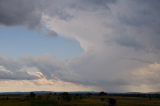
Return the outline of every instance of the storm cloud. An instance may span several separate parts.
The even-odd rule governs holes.
[[[157,82],[159,74],[159,66],[152,64],[159,64],[160,55],[160,44],[159,42],[160,38],[159,34],[160,22],[159,18],[160,18],[160,0],[87,0],[38,0],[0,0],[0,25],[11,26],[20,25],[28,27],[40,28],[45,28],[49,31],[53,32],[63,37],[73,39],[80,43],[81,47],[84,51],[81,56],[65,61],[59,61],[59,59],[51,58],[31,58],[21,59],[17,61],[0,59],[0,73],[7,77],[0,76],[3,79],[32,79],[42,77],[49,79],[60,79],[65,81],[77,83],[92,86],[98,86],[101,90],[112,91],[138,91],[140,88],[146,91],[156,91],[159,86]],[[37,72],[42,74],[41,76],[32,73],[28,71],[32,69],[37,70]],[[156,74],[156,78],[152,81],[154,74]],[[23,78],[18,77],[21,73]],[[149,70],[153,70],[150,74]]]
[[[37,5],[38,2],[36,3],[37,0],[31,1],[33,0],[0,0],[0,24],[3,25],[9,26],[18,25],[24,25],[33,26],[33,27],[38,25],[39,24],[41,19],[41,15],[40,10],[39,11],[37,7],[38,3]]]
[[[59,18],[63,20],[65,20],[72,17],[65,9],[73,8],[77,8],[78,9],[79,7],[83,8],[87,7],[86,9],[97,7],[97,6],[99,7],[102,5],[107,6],[108,3],[115,1],[116,0],[100,0],[102,1],[94,0],[81,0],[77,1],[71,0],[69,1],[59,0],[60,1],[54,0],[17,0],[0,0],[0,24],[3,25],[9,26],[20,25],[25,25],[31,27],[38,27],[40,26],[43,27],[43,25],[41,26],[41,19],[44,13],[45,14],[46,14],[53,17],[54,16]],[[88,4],[89,6],[89,8],[87,6]],[[82,6],[85,5],[86,5],[86,6]]]

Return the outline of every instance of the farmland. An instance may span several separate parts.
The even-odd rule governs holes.
[[[151,97],[149,96],[143,97],[121,96],[102,95],[96,94],[70,94],[66,92],[64,93],[59,94],[53,93],[40,94],[36,94],[32,92],[33,93],[28,94],[18,95],[11,95],[9,94],[0,96],[0,106],[160,106],[160,98],[158,97]],[[112,102],[114,103],[109,103]]]

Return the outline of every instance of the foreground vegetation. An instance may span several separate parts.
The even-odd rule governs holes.
[[[91,93],[85,94],[74,94],[64,93],[58,94],[54,93],[40,94],[36,94],[32,92],[32,93],[25,95],[1,95],[0,98],[0,106],[160,106],[160,99],[157,97],[141,97],[115,96],[108,95],[104,93],[94,94],[89,94]]]

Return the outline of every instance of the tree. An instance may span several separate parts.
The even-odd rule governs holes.
[[[35,98],[36,94],[34,92],[30,92],[30,96],[31,98]]]
[[[102,91],[98,94],[101,96],[106,96],[107,94],[107,93]]]

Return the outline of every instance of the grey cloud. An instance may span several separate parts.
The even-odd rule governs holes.
[[[6,78],[18,79],[15,75],[22,75],[19,79],[32,79],[33,75],[28,73],[28,71],[22,70],[24,66],[28,68],[34,67],[42,73],[45,78],[50,79],[61,79],[67,81],[76,82],[81,84],[90,85],[95,85],[103,88],[108,91],[124,91],[122,90],[131,91],[126,86],[134,85],[139,81],[141,76],[137,76],[137,81],[127,80],[134,77],[134,76],[130,74],[134,69],[145,65],[159,61],[160,35],[159,37],[160,19],[159,21],[160,14],[159,9],[160,5],[159,0],[118,0],[114,1],[108,0],[72,0],[68,1],[64,0],[42,0],[37,1],[25,0],[0,0],[0,21],[1,25],[15,25],[38,26],[41,24],[41,19],[42,13],[52,18],[55,17],[61,21],[65,21],[65,25],[61,23],[58,25],[62,24],[63,28],[61,27],[57,28],[66,36],[78,40],[82,46],[88,46],[84,54],[78,58],[67,61],[67,66],[62,62],[58,62],[58,60],[54,58],[29,58],[29,57],[17,60],[0,58],[0,65],[10,72],[16,73],[12,78],[11,76],[12,74],[3,71],[0,72],[7,76]],[[147,80],[146,84],[151,83],[156,85],[159,78],[157,77],[153,83],[148,81],[153,78],[154,75],[150,75],[149,78],[145,77],[141,80]],[[111,39],[110,46],[102,42],[106,41],[110,41]],[[17,6],[21,2],[21,7]],[[106,12],[107,8],[111,12]],[[128,48],[133,48],[138,51],[133,50]],[[5,77],[0,76],[2,80]],[[75,23],[76,21],[76,25],[70,26]],[[57,31],[55,28],[52,32]],[[142,81],[139,85],[140,85],[144,82]],[[75,21],[72,23],[72,19]],[[73,28],[70,31],[69,28]],[[72,33],[66,33],[68,32],[74,32]],[[19,71],[25,71],[22,73]],[[158,51],[156,53],[153,51]],[[85,23],[85,26],[82,24]],[[72,34],[72,36],[68,35]],[[125,46],[126,48],[122,48]],[[24,74],[28,76],[24,76]]]
[[[51,30],[48,30],[47,32],[49,36],[58,36],[58,35],[55,31]]]
[[[42,27],[41,19],[43,14],[51,15],[53,16],[57,16],[62,19],[69,19],[67,18],[71,16],[66,13],[66,12],[60,9],[59,10],[58,4],[59,6],[64,5],[60,2],[58,2],[55,0],[21,0],[0,0],[0,25],[10,26],[19,25],[23,25],[29,27],[35,28],[44,27],[43,25]]]
[[[51,79],[56,77],[59,78],[60,76],[61,71],[62,73],[64,66],[63,68],[63,63],[62,63],[56,59],[55,59],[51,57],[43,56],[45,57],[41,56],[43,57],[33,58],[25,58],[20,61],[23,61],[23,64],[27,66],[28,67],[37,67],[43,74],[47,79]]]
[[[153,61],[149,60],[146,60],[138,58],[129,58],[129,60],[137,61],[141,63],[152,64],[153,64]]]
[[[128,1],[128,6],[131,6],[131,7],[127,7],[129,8],[133,8],[131,9],[125,10],[125,12],[122,12],[120,8],[120,12],[121,11],[117,16],[119,15],[119,19],[122,21],[123,21],[127,24],[132,25],[130,26],[143,27],[141,26],[152,27],[150,26],[154,27],[151,25],[156,25],[156,24],[158,25],[160,21],[159,20],[158,18],[160,14],[159,12],[160,6],[159,8],[160,1],[156,0],[152,1],[148,0],[141,0],[137,1],[139,0],[131,1],[132,0]],[[132,7],[131,5],[132,4],[133,4]]]
[[[24,71],[19,71],[7,70],[7,68],[3,66],[0,66],[0,80],[33,80],[41,78],[35,75],[30,75],[29,72],[28,74],[26,70]]]
[[[80,3],[83,5],[78,5],[76,6],[81,6],[81,8],[93,10],[100,9],[104,8],[102,9],[108,9],[109,8],[109,4],[112,3],[114,3],[118,0],[80,0]]]
[[[118,0],[81,0],[81,1],[90,3],[91,4],[98,5],[102,5],[108,3],[114,3]]]
[[[14,60],[10,58],[2,57],[1,55],[0,60],[0,79],[3,80],[3,79],[10,80],[31,80],[44,78],[49,79],[63,79],[64,69],[63,63],[57,61],[53,58],[45,56],[35,58],[27,57],[18,60]]]
[[[141,43],[136,40],[134,40],[136,39],[128,36],[121,36],[120,38],[116,38],[116,40],[115,40],[117,44],[123,46],[131,48],[134,48],[136,50],[145,50],[145,47],[141,44],[139,44]]]
[[[151,51],[158,52],[160,49],[159,41],[160,39],[159,34],[160,32],[158,28],[160,27],[160,21],[159,19],[160,15],[159,11],[160,7],[160,1],[156,0],[153,1],[149,0],[142,0],[128,1],[124,0],[123,3],[125,4],[126,1],[126,6],[122,7],[120,5],[119,9],[117,8],[116,16],[122,25],[123,28],[124,26],[127,31],[128,29],[130,33],[128,33],[130,37],[131,36],[137,38],[138,38],[139,42],[143,45],[149,50],[147,51]]]
[[[60,1],[52,0],[0,0],[0,25],[12,26],[17,25],[23,25],[34,28],[44,27],[41,22],[42,16],[44,13],[53,17],[57,17],[63,20],[67,20],[72,19],[73,15],[70,14],[66,11],[74,7],[75,10],[77,7],[88,8],[94,8],[94,6],[102,7],[100,6],[105,5],[109,2],[109,3],[116,0],[86,0],[75,1],[73,0],[69,1],[59,0]],[[84,6],[87,5],[89,6]]]
[[[87,85],[95,85],[103,88],[108,91],[124,91],[122,90],[130,91],[130,89],[126,87],[136,84],[134,81],[130,80],[131,77],[134,77],[130,73],[136,68],[146,65],[147,59],[151,63],[155,62],[160,58],[159,54],[155,54],[154,51],[158,51],[159,43],[159,10],[160,5],[159,1],[153,3],[149,0],[145,1],[121,0],[115,2],[111,4],[111,1],[89,0],[85,1],[77,1],[72,3],[76,9],[81,9],[76,11],[76,14],[72,14],[77,25],[80,22],[80,26],[73,25],[71,27],[78,28],[74,30],[80,30],[80,33],[75,33],[73,29],[69,30],[70,25],[72,21],[71,19],[66,26],[67,30],[68,30],[74,33],[73,38],[79,38],[78,41],[86,46],[90,45],[88,50],[83,55],[78,58],[71,60],[68,64],[69,69],[76,73],[75,76],[67,77],[62,75],[64,79],[73,82],[75,82]],[[110,39],[112,44],[108,45],[102,41],[109,41]],[[136,57],[141,61],[133,61]],[[81,27],[82,22],[86,24],[86,26],[82,26]],[[78,20],[74,17],[78,14]],[[82,18],[78,13],[80,11]],[[68,35],[71,33],[65,33],[64,34]],[[105,12],[108,8],[109,12]],[[86,14],[90,12],[92,14]],[[86,13],[83,14],[84,10]],[[61,25],[65,28],[63,24]],[[127,48],[134,48],[130,49]]]
[[[158,28],[160,27],[159,20],[160,15],[159,10],[160,4],[158,0],[153,2],[148,0],[144,1],[139,0],[135,1],[129,0],[120,0],[113,4],[110,8],[110,12],[105,13],[100,10],[97,10],[105,17],[98,17],[97,22],[103,22],[102,26],[107,30],[105,35],[98,34],[94,34],[83,37],[79,36],[84,40],[88,39],[86,40],[90,43],[94,45],[91,47],[91,51],[87,51],[85,55],[80,57],[78,60],[73,60],[70,64],[74,71],[80,76],[74,80],[80,83],[100,86],[105,89],[109,91],[124,91],[122,90],[130,91],[131,89],[127,87],[133,85],[135,88],[134,84],[137,83],[129,79],[134,76],[130,73],[136,68],[157,62],[158,62],[160,50],[159,52],[159,32]],[[110,45],[107,43],[101,43],[104,41],[110,41]],[[97,27],[89,30],[95,30],[100,31]],[[157,82],[155,81],[154,85],[156,86]],[[141,86],[143,83],[140,81]],[[143,80],[147,80],[145,77]],[[94,25],[97,26],[97,24]],[[100,21],[103,20],[105,21]],[[110,31],[111,28],[111,33]],[[132,49],[129,48],[134,48]]]
[[[11,26],[16,25],[26,25],[31,26],[33,27],[38,26],[39,22],[40,24],[41,16],[39,12],[41,12],[36,8],[37,3],[35,1],[37,0],[31,1],[33,0],[0,0],[0,24],[3,25]]]

